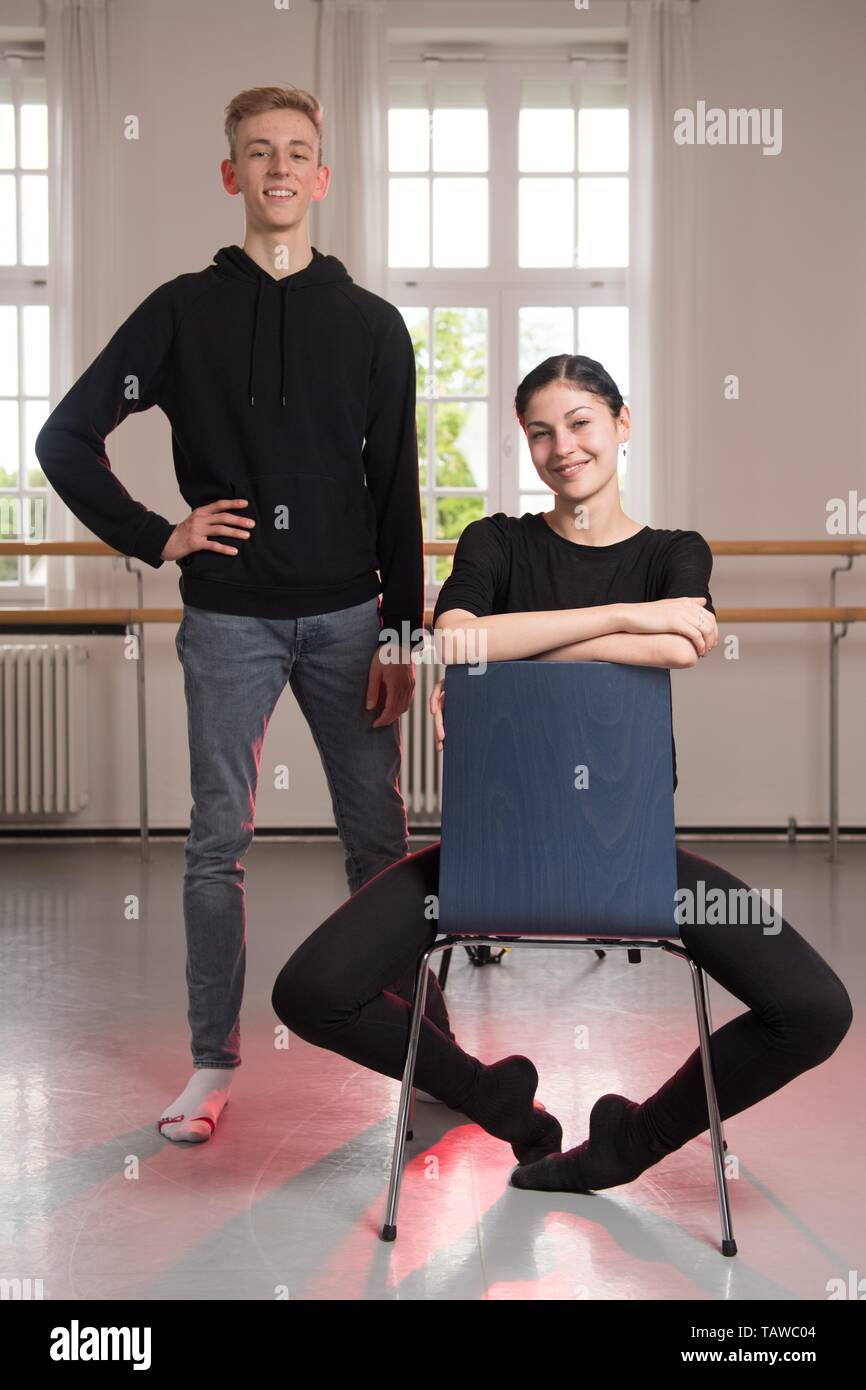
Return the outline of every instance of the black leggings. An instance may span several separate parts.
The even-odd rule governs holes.
[[[272,995],[276,1015],[302,1038],[393,1078],[401,1078],[408,1044],[409,1004],[416,960],[437,934],[435,911],[439,866],[439,843],[409,855],[377,874],[330,916],[299,946],[278,975]],[[706,972],[745,1004],[748,1010],[712,1033],[711,1048],[721,1119],[726,1119],[761,1100],[832,1054],[851,1025],[852,1007],[846,989],[829,965],[782,917],[772,928],[750,919],[748,923],[681,925],[681,942]],[[484,1064],[463,1051],[454,1040],[445,1003],[434,974],[428,970],[428,990],[415,1073],[416,1085],[459,1110]],[[708,1128],[708,1113],[698,1048],[647,1103],[656,1132],[669,1149],[675,1149]],[[726,892],[747,887],[725,869],[678,847],[677,866],[678,886],[699,894],[698,882]]]

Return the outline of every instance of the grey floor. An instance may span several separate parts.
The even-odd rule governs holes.
[[[275,975],[296,945],[346,897],[339,845],[254,843],[246,862],[248,965],[241,1066],[215,1138],[199,1146],[171,1144],[154,1125],[191,1073],[185,1006],[181,843],[155,843],[145,865],[134,845],[1,848],[3,979],[0,1103],[0,1270],[6,1278],[41,1279],[45,1299],[343,1299],[554,1300],[577,1299],[825,1300],[829,1281],[866,1275],[864,1175],[864,919],[866,847],[843,844],[835,867],[820,844],[756,846],[688,841],[685,847],[723,864],[753,886],[783,886],[785,915],[833,965],[854,999],[855,1024],[833,1058],[725,1125],[737,1171],[730,1184],[738,1258],[725,1260],[718,1251],[719,1224],[707,1137],[699,1137],[627,1186],[593,1196],[520,1192],[507,1186],[514,1161],[509,1147],[442,1106],[420,1105],[401,1201],[399,1238],[391,1246],[379,1241],[399,1084],[293,1038],[288,1051],[275,1050],[270,993]],[[618,951],[599,962],[591,953],[520,949],[498,966],[478,970],[456,951],[447,992],[461,1045],[488,1062],[518,1050],[531,1056],[542,1074],[539,1096],[563,1121],[566,1148],[584,1139],[590,1105],[605,1090],[644,1099],[692,1052],[697,1040],[688,971],[675,959],[649,954],[635,967]],[[716,984],[711,989],[714,1027],[743,1009]],[[590,1048],[575,1045],[586,1025]]]

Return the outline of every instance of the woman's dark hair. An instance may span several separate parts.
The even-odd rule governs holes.
[[[530,399],[535,392],[555,380],[563,380],[603,398],[615,419],[619,417],[624,402],[616,384],[601,363],[587,356],[562,354],[546,359],[530,371],[517,388],[514,404],[516,413],[521,425],[525,419]]]

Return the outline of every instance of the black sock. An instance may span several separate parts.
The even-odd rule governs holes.
[[[530,1163],[543,1156],[561,1150],[562,1129],[559,1122],[533,1100],[538,1083],[538,1074],[531,1060],[518,1054],[482,1068],[470,1093],[457,1107],[489,1133],[510,1143],[519,1163]]]
[[[596,1101],[590,1115],[590,1137],[583,1144],[564,1153],[554,1154],[518,1168],[511,1174],[511,1184],[515,1187],[534,1190],[590,1192],[628,1183],[671,1151],[663,1146],[650,1131],[647,1118],[640,1105],[616,1094],[606,1094]]]

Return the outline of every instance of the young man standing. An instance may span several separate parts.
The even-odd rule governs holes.
[[[310,247],[307,212],[327,191],[331,172],[321,161],[321,108],[310,92],[273,87],[244,91],[225,108],[229,157],[221,165],[223,187],[245,201],[245,244],[219,249],[211,266],[162,284],[133,312],[52,413],[36,439],[36,453],[47,479],[82,523],[113,548],[157,567],[169,559],[178,562],[184,611],[175,646],[184,671],[193,802],[183,890],[193,1075],[158,1123],[167,1138],[201,1143],[212,1135],[240,1059],[239,1017],[245,974],[244,856],[251,844],[262,743],[271,714],[287,680],[311,729],[326,773],[351,893],[408,851],[405,809],[397,784],[400,764],[399,718],[412,701],[415,676],[404,645],[400,661],[384,661],[379,628],[416,633],[423,623],[423,557],[415,420],[415,365],[411,339],[397,308],[353,283],[341,261]],[[176,479],[192,513],[177,526],[131,498],[109,467],[104,438],[128,413],[157,405],[170,418]],[[452,1037],[442,994],[429,972],[427,1015]],[[393,987],[408,997],[412,968]]]

